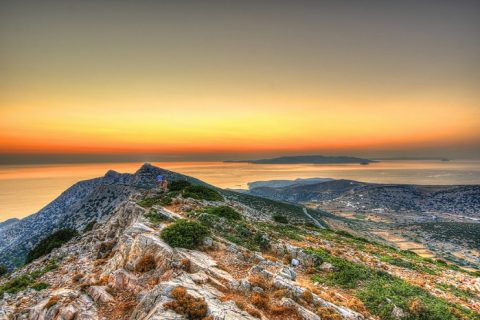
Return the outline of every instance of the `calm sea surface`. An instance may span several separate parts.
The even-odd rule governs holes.
[[[367,182],[413,184],[435,184],[439,185],[464,184],[480,184],[480,161],[452,161],[448,162],[434,161],[383,161],[365,166],[357,165],[265,165],[238,163],[204,162],[189,163],[183,162],[172,162],[152,163],[158,166],[198,178],[214,185],[224,188],[245,188],[248,182],[263,180],[319,177],[324,178],[349,179]],[[50,202],[62,192],[77,181],[102,176],[107,170],[112,169],[121,172],[135,172],[142,163],[102,163],[100,164],[37,165],[7,166],[0,166],[0,221],[15,217],[20,218],[34,213]]]

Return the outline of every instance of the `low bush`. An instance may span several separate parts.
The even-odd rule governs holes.
[[[432,269],[426,266],[425,266],[420,262],[412,262],[398,257],[394,257],[387,255],[383,255],[379,257],[382,262],[390,263],[389,264],[413,270],[421,271],[430,274],[436,274],[436,272]]]
[[[162,230],[161,237],[169,244],[174,247],[180,247],[190,249],[194,249],[201,245],[204,238],[210,234],[209,229],[200,223],[195,221],[191,221],[180,219],[175,222]]]
[[[223,197],[216,191],[210,188],[204,186],[196,185],[192,185],[187,187],[183,190],[182,196],[186,198],[191,198],[199,200],[216,201],[222,201]]]
[[[206,211],[207,212],[211,214],[231,220],[239,220],[242,218],[241,214],[236,211],[232,208],[228,206],[217,206],[219,207],[215,207],[207,208]]]
[[[44,282],[39,282],[34,284],[30,287],[33,289],[37,291],[43,290],[49,287],[49,284],[48,284]]]
[[[54,249],[60,247],[74,237],[79,234],[73,229],[65,228],[66,229],[61,229],[51,234],[45,238],[40,241],[28,254],[26,258],[26,263],[29,263],[34,260],[49,253]]]
[[[412,270],[416,268],[416,266],[415,264],[411,262],[400,258],[388,256],[383,256],[379,259],[383,262],[386,262],[393,265],[405,268],[412,269]]]
[[[164,221],[166,221],[170,219],[166,216],[153,209],[150,209],[150,211],[144,215],[152,224],[156,225]]]
[[[173,181],[169,184],[168,189],[171,191],[180,191],[186,188],[187,187],[191,186],[191,183],[185,180],[176,180],[174,181]]]
[[[255,245],[259,247],[262,251],[265,251],[269,249],[270,247],[270,241],[267,235],[261,232],[257,232],[253,238],[253,241]]]
[[[2,285],[0,287],[0,298],[5,293],[16,293],[25,289],[32,283],[32,279],[30,275],[29,274],[25,274],[14,278],[6,282]]]
[[[39,283],[34,283],[36,279],[37,279],[46,273],[55,269],[58,267],[56,261],[50,260],[44,268],[35,270],[29,273],[27,273],[11,279],[3,283],[0,287],[0,297],[2,297],[4,293],[16,293],[26,289],[26,288],[31,287],[37,290],[39,290],[35,288],[40,288],[44,286]]]
[[[204,298],[197,298],[190,295],[184,287],[179,286],[173,289],[171,293],[172,296],[175,300],[165,303],[164,308],[173,310],[177,313],[183,315],[190,320],[204,319],[206,317],[208,310],[208,306],[206,303]]]
[[[92,230],[96,223],[96,222],[97,221],[93,220],[89,222],[84,228],[82,232],[83,233],[84,233],[88,232]]]
[[[169,205],[172,203],[172,199],[170,195],[168,194],[162,194],[162,195],[149,198],[146,198],[136,203],[144,208],[148,208],[153,206],[154,205],[159,205],[164,206]]]
[[[284,224],[288,224],[289,222],[288,218],[286,216],[278,214],[274,214],[272,217],[272,219],[276,222]]]
[[[264,223],[256,223],[256,226],[260,229],[269,234],[278,234],[279,237],[287,237],[293,240],[297,240],[299,241],[303,240],[302,234],[303,235],[305,234],[305,230],[296,226],[289,224],[284,224]]]
[[[1,264],[0,265],[0,277],[1,277],[6,274],[8,273],[8,269],[5,265]]]

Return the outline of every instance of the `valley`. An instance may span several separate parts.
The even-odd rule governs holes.
[[[333,180],[316,183],[306,183],[300,181],[278,187],[274,181],[270,185],[266,182],[249,189],[249,193],[277,200],[300,204],[310,208],[331,213],[340,219],[327,219],[328,223],[335,228],[343,228],[349,232],[394,245],[403,250],[410,250],[426,257],[435,257],[445,259],[466,268],[478,269],[480,265],[479,253],[480,247],[480,185],[432,186],[375,184],[346,180]]]

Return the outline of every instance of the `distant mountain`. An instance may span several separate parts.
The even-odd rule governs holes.
[[[368,164],[374,162],[373,160],[354,157],[346,156],[333,156],[311,155],[305,156],[289,156],[267,159],[236,161],[224,161],[227,162],[252,163],[257,164],[350,164],[354,163],[363,164]]]
[[[296,184],[282,187],[262,186],[250,189],[249,194],[282,201],[286,201],[295,203],[310,202],[335,201],[340,204],[345,204],[353,209],[357,208],[365,210],[382,208],[393,212],[408,211],[422,213],[436,212],[457,215],[468,216],[476,219],[480,218],[480,185],[427,186],[419,185],[383,184],[366,183],[349,180],[334,180],[330,181],[312,184]]]
[[[270,187],[274,188],[287,187],[295,185],[306,185],[320,183],[334,180],[330,178],[308,178],[304,179],[300,178],[294,180],[276,180],[260,181],[250,182],[247,184],[250,190],[251,189],[262,187]]]
[[[128,199],[131,195],[145,189],[155,187],[157,175],[162,175],[169,180],[187,180],[195,184],[206,184],[200,180],[155,167],[149,164],[144,164],[135,174],[123,174],[110,170],[102,177],[78,182],[65,191],[61,195],[38,212],[21,220],[8,220],[0,224],[0,263],[4,263],[11,267],[22,264],[27,253],[40,239],[59,228],[69,227],[80,231],[90,220],[103,221],[112,215],[117,206]]]

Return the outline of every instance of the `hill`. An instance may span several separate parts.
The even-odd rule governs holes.
[[[347,156],[333,156],[311,155],[305,156],[287,156],[275,158],[267,159],[252,160],[238,161],[225,161],[228,162],[241,162],[259,164],[353,164],[368,164],[374,162],[373,160],[359,158]]]
[[[104,222],[112,215],[116,207],[135,193],[155,186],[156,175],[162,175],[171,180],[186,179],[199,184],[205,184],[199,180],[146,164],[133,174],[121,174],[111,170],[103,177],[79,182],[68,189],[57,198],[38,212],[21,220],[10,223],[0,227],[0,263],[12,267],[18,266],[22,264],[28,252],[36,242],[48,234],[60,228],[71,228],[79,231],[90,221]]]
[[[123,201],[115,203],[111,213],[92,225],[82,216],[69,216],[80,232],[59,246],[40,252],[41,256],[0,279],[0,319],[199,319],[208,320],[273,319],[313,320],[330,319],[480,319],[480,281],[475,273],[461,270],[455,265],[431,259],[425,259],[412,253],[354,236],[344,231],[318,228],[311,224],[300,206],[212,187],[197,180],[145,165],[136,174],[119,179],[135,190]],[[149,183],[151,173],[164,172],[171,177],[169,191],[159,190]],[[327,213],[318,212],[318,219],[329,218]]]

